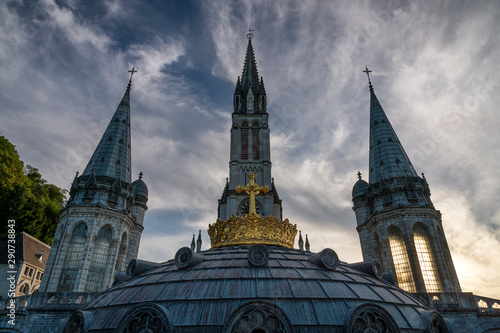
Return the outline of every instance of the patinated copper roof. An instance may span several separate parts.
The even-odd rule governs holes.
[[[402,331],[411,330],[422,331],[425,323],[420,318],[428,309],[402,290],[382,280],[361,272],[343,263],[333,270],[318,266],[308,260],[314,254],[294,249],[268,246],[269,260],[264,267],[256,267],[248,262],[249,246],[236,246],[208,250],[200,253],[203,257],[203,262],[185,269],[178,268],[173,260],[168,261],[153,269],[133,279],[117,285],[103,292],[81,310],[94,313],[88,332],[117,328],[130,310],[142,304],[155,304],[163,306],[170,314],[170,321],[176,332],[186,332],[196,328],[206,328],[202,332],[223,331],[229,319],[238,308],[247,302],[262,301],[275,305],[283,312],[296,332],[307,328],[312,332],[332,331],[344,327],[346,316],[349,310],[365,303],[380,306],[390,314]]]

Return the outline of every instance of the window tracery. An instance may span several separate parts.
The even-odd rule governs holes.
[[[98,235],[96,239],[91,260],[91,264],[89,268],[88,279],[85,287],[85,291],[96,292],[100,292],[104,284],[104,280],[106,273],[106,269],[109,257],[111,247],[112,229],[108,226],[104,226],[99,230]]]
[[[275,304],[268,302],[250,302],[237,309],[230,317],[226,325],[224,332],[229,333],[263,333],[290,333],[294,330],[285,315]]]
[[[406,247],[401,231],[397,227],[391,226],[388,230],[390,247],[393,261],[395,269],[396,277],[399,287],[409,292],[416,292],[416,289],[412,271]]]
[[[396,322],[394,320],[387,311],[380,307],[372,304],[363,304],[352,310],[347,323],[347,332],[352,333],[363,333],[367,332],[372,333],[394,333],[399,332]]]
[[[437,267],[427,232],[427,231],[421,224],[417,224],[414,228],[414,241],[418,259],[419,261],[420,267],[424,281],[424,284],[427,292],[442,292],[442,287],[440,279],[438,273]]]
[[[81,265],[81,262],[84,257],[84,250],[86,239],[87,229],[87,225],[82,222],[75,227],[67,251],[64,261],[63,267],[59,281],[57,291],[62,292],[71,291],[75,288],[77,274]]]
[[[154,304],[146,304],[138,307],[129,312],[124,316],[125,320],[123,321],[119,331],[121,333],[169,333],[170,331],[169,321],[164,312],[166,309]]]

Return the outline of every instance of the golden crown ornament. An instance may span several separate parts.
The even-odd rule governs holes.
[[[255,182],[256,174],[252,172],[249,176],[250,182],[245,186],[236,186],[237,193],[245,192],[250,196],[249,209],[249,213],[241,217],[233,215],[228,219],[224,220],[219,219],[213,224],[209,224],[208,233],[210,237],[212,248],[237,245],[251,245],[255,244],[274,245],[293,248],[295,237],[297,233],[297,226],[289,223],[288,219],[280,220],[271,215],[267,217],[262,217],[256,213],[255,204],[255,195],[261,192],[267,193],[269,190],[268,186],[258,186]]]

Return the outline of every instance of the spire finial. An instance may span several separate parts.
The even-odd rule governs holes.
[[[247,35],[246,35],[248,40],[254,39],[253,38],[253,32],[254,30],[250,27],[247,31]]]
[[[365,70],[363,72],[367,74],[368,79],[369,83],[370,92],[373,92],[373,88],[370,78],[369,73],[373,72],[366,67],[368,66],[365,66]]]
[[[80,176],[79,175],[79,171],[76,171],[76,177]]]
[[[359,170],[357,174],[358,178],[358,179],[362,179],[362,175]]]
[[[142,179],[143,175],[143,173],[141,170],[139,174],[139,179]]]
[[[133,74],[137,72],[135,69],[134,65],[133,68],[127,72],[131,73],[129,82],[127,88],[128,89],[132,88],[131,87],[131,83],[133,75]]]
[[[425,175],[423,171],[421,175],[423,176],[421,177],[425,179]]]

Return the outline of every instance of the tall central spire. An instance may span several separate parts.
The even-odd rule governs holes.
[[[238,77],[234,94],[234,109],[232,115],[231,142],[229,168],[229,177],[219,201],[218,217],[224,220],[234,215],[242,216],[249,213],[251,201],[244,193],[237,193],[237,187],[246,185],[249,175],[255,174],[255,182],[270,189],[266,194],[262,192],[255,196],[255,212],[264,217],[271,215],[281,218],[282,212],[280,200],[271,175],[270,138],[270,132],[268,120],[266,93],[262,76],[259,80],[252,40],[253,35],[250,29],[247,35],[248,40],[242,76]]]
[[[261,76],[260,81],[252,43],[253,34],[251,32],[247,34],[248,42],[242,75],[238,79],[236,85],[234,96],[234,113],[245,113],[249,114],[260,113],[266,113],[267,106],[266,95],[263,79]]]
[[[370,168],[369,173],[369,183],[372,184],[384,179],[401,176],[411,176],[418,177],[414,168],[385,113],[375,94],[370,80],[369,79],[370,93],[370,147],[369,164]],[[367,74],[372,71],[366,70]]]

